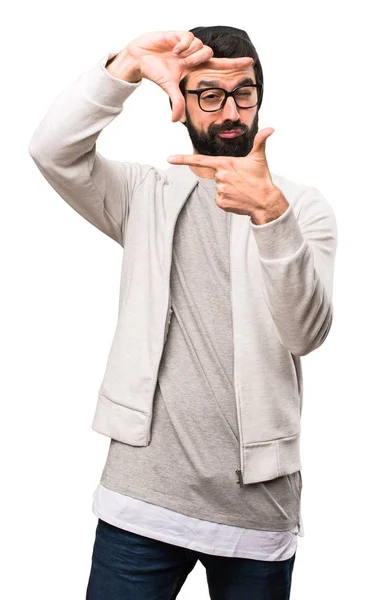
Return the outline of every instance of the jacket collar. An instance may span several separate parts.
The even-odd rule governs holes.
[[[196,184],[198,180],[196,175],[193,173],[188,165],[174,165],[167,169],[168,179],[176,185],[178,191],[182,191],[183,194],[187,194]]]
[[[170,201],[166,208],[167,212],[167,216],[171,216],[175,220],[184,204],[191,193],[196,186],[198,179],[187,165],[174,165],[166,171],[168,180],[170,185],[170,196],[169,194]]]

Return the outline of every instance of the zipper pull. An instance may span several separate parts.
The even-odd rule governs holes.
[[[236,469],[235,472],[237,474],[238,478],[239,479],[235,482],[241,486],[239,487],[244,487],[242,475],[242,473],[240,469]]]

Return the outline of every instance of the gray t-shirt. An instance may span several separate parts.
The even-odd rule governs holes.
[[[186,515],[214,522],[259,530],[285,531],[293,528],[299,521],[302,482],[300,472],[240,487],[237,483],[236,469],[240,468],[239,434],[234,389],[232,316],[231,311],[229,243],[231,213],[220,209],[215,202],[216,184],[214,179],[198,178],[198,184],[183,207],[176,223],[171,274],[172,313],[170,326],[161,362],[154,400],[151,445],[138,447],[111,440],[107,458],[100,482],[108,489],[173,510]]]

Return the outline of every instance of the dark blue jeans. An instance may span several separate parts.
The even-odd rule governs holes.
[[[175,600],[188,575],[200,559],[206,570],[210,600],[288,600],[290,596],[291,580],[295,557],[282,561],[268,561],[211,555],[167,543],[124,530],[98,519],[92,557],[92,562],[87,591],[86,600]]]

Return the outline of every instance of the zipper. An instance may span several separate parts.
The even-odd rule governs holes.
[[[169,292],[167,309],[165,323],[163,340],[161,352],[159,361],[157,369],[157,373],[155,381],[155,389],[157,382],[159,369],[160,365],[163,355],[164,347],[168,334],[170,321],[171,305],[171,291],[170,284],[171,280],[172,258],[174,237],[175,233],[175,229],[178,217],[181,211],[192,191],[192,189],[186,197],[175,217],[174,221],[170,247],[171,251],[170,261],[168,273],[168,288]],[[147,441],[147,445],[149,445],[151,440],[151,428],[149,425],[148,432]]]
[[[167,307],[167,308],[164,331],[164,336],[160,358],[158,365],[158,368],[157,373],[159,370],[160,364],[162,359],[164,348],[165,343],[168,335],[170,321],[171,319],[170,315],[172,311],[171,308],[171,291],[169,286],[168,306]],[[151,439],[151,429],[149,426],[148,430],[147,445],[150,445]],[[156,381],[157,383],[157,378]]]
[[[168,306],[166,315],[164,339],[163,348],[168,335],[171,318],[172,309],[171,308],[171,290],[169,290]]]
[[[239,392],[236,377],[236,364],[235,341],[233,307],[232,273],[232,267],[233,263],[232,256],[232,239],[233,217],[231,213],[230,218],[230,281],[231,303],[231,314],[232,322],[233,342],[234,366],[233,372],[234,376],[234,381],[235,401],[237,413],[239,435],[240,463],[240,468],[235,470],[235,472],[238,477],[237,483],[242,487],[244,487],[243,478],[243,456],[242,443],[241,428],[242,424],[241,420],[241,416],[239,408]]]
[[[238,478],[239,479],[235,482],[241,486],[239,487],[244,487],[242,473],[241,469],[236,469],[235,472],[237,474]]]

